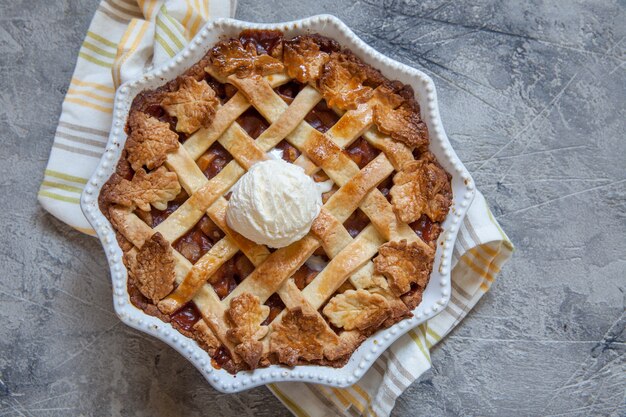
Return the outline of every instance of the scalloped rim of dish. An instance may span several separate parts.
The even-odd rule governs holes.
[[[306,19],[276,24],[260,24],[228,19],[217,19],[207,23],[184,49],[166,63],[119,87],[115,94],[113,121],[109,138],[104,154],[81,196],[81,209],[96,232],[104,248],[111,271],[115,311],[121,320],[128,325],[163,341],[175,349],[192,363],[215,389],[225,393],[233,393],[265,384],[286,381],[308,382],[338,387],[345,387],[353,384],[362,377],[380,355],[397,339],[446,308],[451,292],[450,265],[456,235],[475,193],[474,182],[452,148],[442,126],[438,109],[435,85],[430,77],[418,70],[393,60],[376,51],[361,40],[339,19],[331,15],[318,15]],[[122,261],[122,251],[116,239],[114,229],[98,207],[98,196],[102,186],[114,172],[126,139],[124,128],[132,100],[141,91],[156,87],[177,76],[198,60],[219,40],[236,35],[243,29],[279,29],[289,36],[307,33],[318,33],[337,40],[341,45],[350,49],[367,63],[380,70],[391,80],[396,79],[413,87],[421,108],[422,118],[428,125],[431,143],[430,148],[444,168],[452,175],[453,203],[438,241],[433,271],[421,303],[413,311],[414,316],[403,320],[386,329],[381,329],[367,339],[354,351],[346,365],[340,368],[314,365],[301,365],[290,368],[278,365],[233,374],[213,367],[210,356],[192,340],[182,335],[169,324],[146,314],[131,303],[127,289],[127,271]]]

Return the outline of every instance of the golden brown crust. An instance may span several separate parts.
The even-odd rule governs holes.
[[[391,136],[393,139],[403,143],[412,148],[426,149],[429,143],[428,130],[426,125],[421,119],[419,107],[414,100],[412,91],[408,88],[391,83],[387,83],[378,87],[374,93],[375,102],[373,115],[374,121],[380,131]]]
[[[342,332],[338,339],[339,339],[338,343],[326,347],[324,354],[327,359],[334,362],[341,362],[343,358],[349,358],[352,353],[366,338],[368,334],[371,334],[373,328],[369,328],[362,332],[358,331],[346,331]]]
[[[307,361],[323,360],[325,350],[337,345],[339,341],[337,335],[332,332],[318,313],[314,311],[304,312],[302,308],[298,307],[286,312],[281,322],[276,324],[270,338],[270,352],[276,354],[279,362],[289,366],[295,366],[301,358]]]
[[[260,304],[259,298],[249,293],[244,293],[231,300],[230,307],[226,313],[232,327],[227,332],[227,336],[235,345],[235,352],[242,357],[247,364],[252,368],[256,368],[263,353],[263,344],[258,341],[268,333],[268,327],[260,324],[267,318],[269,311],[269,307]]]
[[[215,70],[219,74],[224,77],[234,74],[238,77],[243,78],[248,77],[253,74],[261,75],[263,76],[280,72],[284,69],[282,62],[266,54],[259,55],[254,45],[250,43],[244,45],[237,39],[230,39],[219,43],[209,51],[210,64]]]
[[[401,296],[401,300],[406,306],[410,310],[412,310],[420,304],[422,299],[424,290],[420,288],[416,288],[415,290]]]
[[[369,292],[383,296],[386,300],[391,310],[391,314],[389,316],[382,324],[383,327],[388,327],[403,318],[411,315],[410,310],[401,299],[396,296],[390,289],[386,278],[380,274],[372,273],[368,278],[359,280],[359,283],[361,287]]]
[[[131,235],[137,224],[158,224],[163,215],[149,206],[164,210],[180,188],[178,178],[161,166],[173,151],[201,126],[210,126],[218,98],[224,107],[236,92],[240,92],[236,107],[253,100],[250,92],[237,84],[254,78],[258,85],[288,76],[298,81],[283,86],[292,92],[287,104],[305,87],[311,105],[318,90],[328,105],[344,110],[359,108],[352,117],[364,115],[363,126],[368,128],[374,124],[384,135],[376,135],[406,151],[405,159],[392,160],[389,170],[400,169],[412,153],[425,162],[439,167],[433,155],[427,152],[428,137],[410,87],[388,80],[348,50],[342,50],[336,42],[318,35],[307,35],[285,41],[279,33],[247,31],[238,39],[221,42],[184,74],[156,89],[140,93],[133,102],[127,127],[130,138],[116,172],[102,190],[99,203],[112,222],[129,264],[136,261],[137,245],[147,246],[151,235],[144,230],[142,236]],[[365,276],[358,282],[350,280],[332,287],[315,305],[323,307],[323,314],[311,308],[311,298],[305,289],[315,283],[316,274],[287,299],[279,289],[280,299],[269,290],[273,276],[287,268],[295,274],[303,261],[322,243],[327,250],[346,237],[335,229],[341,226],[335,211],[327,213],[323,209],[311,230],[312,234],[296,244],[287,255],[269,254],[267,266],[261,257],[250,266],[251,275],[213,274],[209,282],[220,286],[223,309],[219,310],[226,329],[201,319],[192,328],[176,322],[175,315],[163,314],[154,304],[154,297],[147,300],[135,289],[143,301],[142,310],[174,324],[185,336],[195,338],[214,359],[214,363],[231,372],[279,363],[290,365],[309,364],[338,367],[343,366],[360,343],[381,327],[389,326],[411,315],[410,309],[419,303],[431,269],[433,252],[405,242],[391,242],[381,247],[374,266],[368,261],[370,280]],[[311,141],[303,149],[293,144],[313,164],[333,168],[350,153],[344,146],[328,141]],[[370,220],[377,231],[386,224],[402,225],[396,218],[406,215],[399,208],[404,197],[399,195],[395,216],[384,197],[379,198],[388,215]],[[223,237],[203,231],[202,244],[215,247],[220,240],[229,253],[238,247],[249,255],[239,241],[223,243],[232,236]],[[269,296],[278,299],[279,305],[274,305],[268,322],[268,307],[262,304]],[[390,226],[384,238],[372,245],[372,254],[396,229]],[[259,286],[246,286],[245,281],[260,274],[268,279],[257,279]],[[249,157],[227,147],[237,161]],[[175,252],[177,274],[185,259]],[[366,138],[379,151],[388,153],[393,147],[382,147]],[[431,207],[431,214],[440,216],[444,206]],[[140,282],[131,271],[128,288]],[[328,129],[337,119],[331,116],[321,127]],[[336,128],[332,140],[346,140]],[[216,175],[206,173],[206,165],[214,165],[209,159],[202,169],[210,179]],[[227,295],[236,285],[239,290],[230,299]],[[418,270],[419,274],[404,274],[406,268]],[[262,323],[272,323],[271,335]],[[336,335],[328,323],[342,329]],[[282,73],[263,80],[262,75]],[[221,84],[228,75],[231,84]],[[185,204],[178,215],[191,207]],[[178,205],[172,201],[167,212]],[[277,316],[286,303],[289,308]],[[187,178],[180,171],[181,183]],[[161,297],[144,288],[151,296]]]
[[[239,355],[250,368],[253,369],[257,368],[262,357],[263,353],[263,346],[262,342],[255,340],[245,340],[235,346],[234,351],[237,355]]]
[[[138,170],[145,166],[149,169],[157,168],[165,162],[168,153],[176,150],[179,146],[178,135],[169,129],[169,124],[161,121],[142,112],[134,111],[130,113],[128,124],[130,132],[125,148],[127,152],[127,158],[133,169]]]
[[[168,202],[176,197],[181,190],[176,173],[170,172],[169,173],[165,167],[161,167],[147,174],[142,168],[136,171],[131,181],[122,178],[108,193],[108,199],[113,203],[128,207],[132,207],[137,206],[140,210],[149,211],[151,205],[160,210],[165,210]]]
[[[169,115],[177,118],[176,131],[187,133],[192,133],[201,127],[208,127],[213,120],[218,102],[214,90],[204,81],[197,81],[191,77],[184,77],[181,82],[177,91],[166,93],[160,104]]]
[[[416,284],[418,288],[423,290],[426,286],[431,272],[434,258],[433,252],[428,252],[420,245],[415,242],[407,243],[406,239],[399,242],[392,241],[384,244],[379,248],[379,254],[374,260],[375,270],[387,278],[391,291],[397,296],[407,293],[411,290],[411,284]]]
[[[297,37],[289,41],[284,41],[283,52],[283,60],[287,74],[302,83],[307,83],[316,81],[320,76],[322,72],[324,64],[330,59],[329,55],[321,50],[319,45],[314,37],[305,35]]]
[[[374,120],[380,131],[391,136],[394,139],[404,143],[408,146],[421,148],[428,145],[429,139],[427,126],[421,119],[420,114],[412,109],[408,104],[404,103],[399,107],[395,109],[385,108],[379,105],[374,106]]]
[[[390,82],[385,84],[381,85],[374,90],[373,99],[377,105],[384,109],[394,109],[398,107],[405,102],[405,98],[396,92],[397,86],[392,85]]]
[[[206,323],[204,319],[201,319],[192,327],[195,332],[195,337],[201,340],[205,345],[210,355],[213,355],[220,348],[221,344],[219,340],[212,331]]]
[[[401,170],[393,178],[394,185],[390,191],[391,198],[394,209],[399,219],[408,223],[418,220],[425,213],[433,222],[442,222],[447,215],[452,199],[452,193],[450,181],[447,173],[435,163],[424,160],[417,160],[406,163]]]
[[[326,315],[334,326],[348,330],[352,330],[356,329],[363,330],[372,327],[378,327],[388,318],[391,313],[391,308],[388,302],[383,296],[360,289],[358,290],[349,290],[337,295],[330,300],[323,310],[324,315]]]
[[[134,278],[136,286],[144,296],[151,300],[155,304],[170,293],[174,287],[175,276],[174,271],[174,259],[171,246],[158,231],[148,240],[143,245],[137,252],[135,256],[128,254],[124,257],[125,262],[129,269],[129,274]]]
[[[367,79],[367,75],[366,66],[352,55],[341,52],[335,52],[330,55],[329,61],[324,65],[323,73],[319,79],[318,86],[324,98],[330,107],[336,107],[343,110],[354,109],[361,103],[365,102],[371,98],[373,94],[372,88],[363,84]]]
[[[102,187],[100,193],[98,197],[98,204],[101,211],[108,217],[110,207],[114,204],[112,201],[112,196],[116,187],[124,178],[119,174],[120,171],[118,167],[117,172],[113,173],[106,183]],[[131,179],[133,174],[132,172],[130,177]],[[125,252],[124,248],[122,248]]]

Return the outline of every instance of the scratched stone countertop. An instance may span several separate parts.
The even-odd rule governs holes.
[[[467,1],[386,1],[318,0],[311,2],[288,0],[239,0],[238,19],[269,22],[293,19],[323,12],[336,14],[377,50],[428,73],[437,84],[442,118],[450,139],[518,250],[488,293],[466,319],[433,353],[433,368],[412,385],[397,403],[393,416],[518,415],[626,415],[626,356],[624,303],[626,284],[626,5],[624,1],[525,2],[489,0]],[[236,395],[225,395],[214,391],[188,362],[165,344],[122,325],[113,313],[110,280],[104,255],[97,241],[72,230],[43,211],[35,199],[80,44],[97,3],[93,0],[0,2],[0,191],[0,416],[123,415],[152,416],[288,416],[287,412],[264,387]]]

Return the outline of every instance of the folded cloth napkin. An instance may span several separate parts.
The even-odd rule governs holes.
[[[76,67],[62,107],[62,111],[38,199],[43,207],[60,220],[85,233],[95,234],[79,208],[80,193],[94,169],[105,147],[111,122],[114,92],[117,86],[138,76],[148,68],[159,65],[180,51],[209,18],[234,16],[236,0],[103,0],[99,5],[80,50]],[[444,311],[434,318],[411,331],[393,344],[375,363],[360,381],[349,388],[339,389],[304,383],[273,383],[268,387],[284,405],[297,416],[370,415],[388,417],[398,396],[423,373],[430,368],[430,349],[456,326],[490,287],[501,267],[510,257],[513,247],[493,217],[482,195],[478,192],[460,229],[453,255],[451,301]]]
[[[127,81],[136,78],[149,68],[162,64],[183,48],[209,19],[234,16],[237,0],[102,0],[96,11],[79,52],[76,66],[63,105],[50,156],[38,197],[42,206],[57,218],[84,233],[96,235],[79,207],[80,194],[104,151],[111,126],[114,94],[117,87]]]

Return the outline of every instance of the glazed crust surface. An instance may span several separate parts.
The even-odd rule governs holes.
[[[428,130],[410,87],[390,80],[333,40],[312,34],[285,40],[279,31],[244,31],[238,37],[218,43],[200,60],[179,77],[154,90],[141,92],[132,103],[126,128],[129,137],[115,174],[106,182],[99,197],[100,208],[114,226],[129,273],[128,287],[133,305],[171,324],[184,335],[197,341],[213,358],[213,365],[235,372],[276,363],[285,365],[310,364],[340,367],[368,336],[411,315],[410,311],[419,303],[432,270],[436,241],[452,200],[450,178],[428,150]],[[317,181],[333,181],[333,189],[323,196],[323,206],[308,235],[289,246],[276,250],[252,242],[229,228],[225,219],[230,187],[255,163],[270,158],[266,153],[275,148],[283,151],[283,159],[299,166]]]

